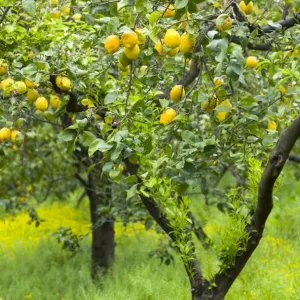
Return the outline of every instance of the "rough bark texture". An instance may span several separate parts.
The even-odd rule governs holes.
[[[90,210],[92,230],[92,264],[91,273],[93,278],[96,276],[99,270],[107,271],[114,261],[115,253],[114,221],[112,218],[102,217],[98,214],[98,209],[100,205],[105,205],[106,199],[102,199],[97,195],[96,190],[96,184],[99,180],[99,174],[91,170],[88,177],[88,183],[86,187],[86,192],[89,198],[90,206]]]

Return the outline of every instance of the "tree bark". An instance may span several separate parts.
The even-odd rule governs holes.
[[[114,226],[114,222],[113,218],[99,214],[98,209],[101,205],[107,205],[109,195],[111,195],[110,192],[108,196],[104,196],[101,199],[97,193],[96,188],[100,186],[96,183],[100,181],[100,175],[93,170],[89,173],[87,186],[85,188],[89,199],[90,205],[90,211],[92,231],[91,272],[92,277],[95,278],[97,274],[100,270],[106,272],[113,263],[115,255],[115,241]]]

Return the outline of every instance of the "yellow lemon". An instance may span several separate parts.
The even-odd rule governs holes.
[[[47,110],[48,106],[48,102],[46,98],[42,97],[40,97],[36,99],[35,105],[36,109],[43,112]]]
[[[208,112],[212,112],[215,108],[217,104],[218,101],[216,97],[212,97],[209,99],[207,99],[201,103],[201,109],[204,111]]]
[[[167,52],[167,55],[172,57],[177,55],[179,51],[179,47],[175,48]]]
[[[26,86],[28,87],[26,88],[33,88],[37,85],[35,83],[28,78],[25,78],[25,82],[24,80]]]
[[[248,58],[247,56],[246,62],[246,66],[249,68],[255,68],[259,62],[260,61],[256,58],[258,57],[253,56],[249,56]]]
[[[12,130],[11,133],[11,141],[14,142],[16,141],[16,136],[21,132],[17,130]]]
[[[170,95],[170,99],[175,102],[179,102],[183,97],[184,99],[185,93],[185,91],[183,86],[181,85],[175,85],[171,90]]]
[[[127,57],[132,60],[136,59],[138,56],[140,52],[140,49],[138,45],[136,45],[132,48],[124,48],[124,52]]]
[[[4,141],[9,139],[11,135],[11,130],[9,128],[5,127],[4,127],[0,129],[0,141]]]
[[[51,13],[51,18],[55,19],[59,19],[61,15],[61,12],[57,10],[53,11]]]
[[[162,39],[163,40],[158,40],[156,43],[154,48],[156,49],[159,55],[165,55],[167,52],[163,47],[164,40]]]
[[[27,99],[30,101],[35,101],[39,96],[39,94],[37,90],[33,89],[29,89],[27,93]]]
[[[50,106],[54,109],[58,108],[61,104],[61,101],[59,97],[55,95],[50,95]]]
[[[225,14],[222,14],[218,16],[216,20],[216,28],[220,31],[222,31],[230,29],[232,26],[232,20],[229,16]]]
[[[56,83],[57,87],[64,91],[70,91],[71,89],[71,82],[69,78],[65,77],[57,76],[56,79]]]
[[[217,111],[217,117],[219,121],[219,122],[223,122],[226,118],[228,113],[227,112],[223,112],[219,111],[218,113]]]
[[[110,53],[115,53],[118,49],[119,51],[120,45],[120,40],[118,36],[114,35],[111,35],[106,38],[105,43],[104,45],[106,50]]]
[[[66,6],[65,6],[61,8],[61,11],[66,14],[69,15],[70,13],[70,7]]]
[[[137,45],[139,41],[137,33],[132,31],[127,31],[129,32],[124,32],[121,37],[122,42],[123,46],[127,48],[132,48],[136,46],[134,45]]]
[[[5,63],[1,63],[0,61],[0,76],[6,74],[7,72],[7,64]]]
[[[160,123],[164,125],[167,125],[171,123],[176,116],[176,112],[173,108],[169,108],[163,112],[160,117]]]
[[[254,6],[252,1],[249,2],[247,6],[243,0],[242,2],[240,2],[239,6],[242,11],[247,15],[251,14],[253,10]]]
[[[146,36],[143,34],[142,29],[138,28],[135,28],[135,33],[137,34],[138,38],[138,44],[144,44],[146,40]]]
[[[83,16],[79,13],[77,13],[72,16],[72,17],[74,21],[80,21],[82,17]]]
[[[268,129],[273,130],[277,130],[277,123],[274,121],[269,121],[268,124]]]
[[[215,77],[213,80],[216,87],[219,87],[223,85],[224,84],[224,80],[220,77]]]
[[[217,106],[224,106],[228,107],[229,111],[225,110],[227,111],[217,111],[217,117],[220,122],[223,122],[232,109],[232,105],[228,99],[227,99],[223,101]]]
[[[96,107],[95,106],[92,100],[91,100],[87,98],[86,98],[82,100],[81,103],[82,105],[87,106],[90,108]]]
[[[173,16],[175,14],[175,10],[173,5],[171,4],[168,5],[167,3],[166,9],[164,9],[163,13],[163,17],[165,18],[169,18]]]
[[[18,81],[14,83],[14,87],[17,93],[20,94],[24,94],[27,90],[26,84],[22,81]]]
[[[174,29],[172,28],[167,30],[165,35],[164,38],[164,42],[167,47],[173,49],[180,46],[181,40],[180,34]]]
[[[5,94],[11,94],[14,90],[14,80],[10,78],[5,78],[7,79],[2,80],[0,84],[0,87]]]
[[[195,44],[195,41],[191,35],[187,33],[185,33],[181,36],[180,51],[184,54],[186,54],[192,52],[193,49]]]

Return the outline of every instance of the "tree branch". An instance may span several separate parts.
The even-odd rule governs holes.
[[[81,177],[79,173],[75,173],[74,175],[76,179],[78,179],[80,183],[85,187],[83,188],[87,188],[88,186],[88,182]]]
[[[295,154],[290,154],[289,156],[289,160],[295,162],[300,163],[300,156],[299,156]]]
[[[11,7],[12,6],[9,6],[4,9],[6,10],[4,10],[2,15],[0,19],[0,25],[4,20],[5,18]]]
[[[216,294],[225,296],[230,287],[245,265],[258,245],[263,233],[266,221],[273,207],[273,188],[277,178],[280,174],[285,163],[294,145],[300,136],[300,116],[298,116],[286,130],[281,135],[274,149],[271,154],[260,181],[259,186],[257,207],[250,224],[246,226],[245,230],[249,235],[249,239],[247,240],[245,252],[241,254],[237,254],[234,266],[218,274],[215,279],[217,287],[215,289],[219,292]]]

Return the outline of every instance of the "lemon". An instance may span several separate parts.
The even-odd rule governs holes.
[[[254,6],[252,1],[249,2],[247,6],[243,0],[242,2],[240,2],[239,6],[242,11],[247,15],[251,14],[253,10]]]
[[[208,99],[201,103],[201,109],[204,111],[208,112],[212,112],[215,108],[217,104],[218,101],[216,97],[210,97],[212,98]]]
[[[33,191],[33,187],[34,186],[30,185],[26,187],[26,191],[30,193]]]
[[[9,139],[11,135],[11,130],[9,128],[5,127],[4,127],[0,129],[0,141],[4,141]]]
[[[82,17],[83,16],[79,13],[77,13],[72,16],[72,17],[74,21],[80,21]]]
[[[58,108],[61,104],[61,101],[59,97],[55,95],[50,95],[50,106],[54,109]]]
[[[277,123],[274,121],[269,121],[268,124],[268,129],[273,130],[277,130]]]
[[[190,18],[190,14],[188,11],[187,14],[183,16],[183,19],[187,19],[187,21],[184,21],[182,22],[180,27],[184,30],[186,30],[187,25],[188,21]]]
[[[64,91],[70,91],[71,89],[71,82],[69,78],[65,77],[57,76],[56,79],[56,83],[57,87]]]
[[[11,94],[14,90],[14,80],[10,78],[5,78],[7,79],[2,80],[0,84],[0,87],[5,94]]]
[[[37,99],[35,103],[36,109],[43,112],[47,110],[48,106],[48,102],[46,98],[42,97],[41,97],[37,98]]]
[[[81,103],[82,105],[87,106],[90,108],[95,107],[95,106],[92,100],[91,100],[87,98],[86,98],[82,100]]]
[[[138,44],[144,44],[146,40],[146,36],[143,34],[142,29],[138,28],[135,28],[135,33],[137,34],[138,38]]]
[[[18,81],[14,83],[14,87],[16,92],[19,94],[24,94],[27,90],[26,84],[22,81]]]
[[[249,68],[255,68],[257,65],[259,61],[257,58],[258,57],[253,56],[249,56],[248,58],[247,56],[246,62],[246,66]]]
[[[132,31],[127,31],[129,32],[124,32],[121,37],[122,42],[123,46],[127,48],[132,48],[136,46],[134,45],[137,45],[139,41],[137,33]]]
[[[55,19],[59,19],[61,15],[61,12],[57,10],[53,11],[51,13],[51,18]]]
[[[111,35],[106,38],[105,43],[104,45],[106,50],[110,53],[115,53],[120,47],[120,40],[118,36],[114,35]]]
[[[132,60],[136,59],[138,56],[140,52],[140,49],[138,45],[136,45],[132,48],[124,48],[124,52],[127,57]]]
[[[26,88],[33,88],[37,85],[35,83],[28,78],[25,78],[25,82],[24,80],[26,86],[28,87]]]
[[[186,33],[185,33],[181,36],[180,51],[184,54],[186,54],[192,52],[193,48],[195,44],[195,42],[193,38],[190,34]]]
[[[16,141],[16,136],[21,132],[17,130],[12,130],[11,133],[11,141],[14,142]]]
[[[175,13],[175,10],[173,5],[172,4],[168,4],[170,5],[166,6],[166,10],[165,8],[163,12],[163,17],[166,18],[172,17]]]
[[[118,166],[119,170],[123,173],[124,169],[124,165],[123,164],[119,164]]]
[[[283,85],[280,85],[279,89],[281,93],[281,94],[285,94],[287,90]]]
[[[6,74],[7,72],[7,64],[5,63],[0,63],[0,76]]]
[[[50,2],[53,6],[57,6],[58,4],[58,0],[51,0],[53,1],[50,0]]]
[[[173,49],[180,46],[181,40],[181,38],[179,34],[176,30],[171,28],[167,30],[165,35],[164,38],[164,42],[167,47]]]
[[[158,40],[156,43],[154,48],[156,49],[159,55],[165,55],[167,52],[163,47],[164,40],[162,39],[163,40]]]
[[[163,112],[160,117],[160,123],[164,125],[167,125],[171,123],[176,116],[176,112],[173,108],[169,108]]]
[[[179,51],[179,47],[175,48],[167,52],[167,55],[172,57],[177,55]]]
[[[227,99],[223,101],[222,101],[219,106],[225,106],[229,108],[229,111],[218,111],[217,113],[217,117],[220,122],[223,122],[232,109],[232,105],[228,99]]]
[[[216,87],[219,87],[223,85],[224,84],[224,80],[220,77],[215,77],[213,80]]]
[[[183,97],[184,99],[185,93],[185,91],[183,86],[181,85],[175,85],[171,90],[170,95],[170,99],[175,102],[179,102]]]
[[[118,60],[121,64],[123,67],[127,67],[131,62],[131,60],[123,53],[125,52],[122,52],[119,57],[119,60]]]
[[[61,11],[66,14],[69,15],[70,13],[70,7],[66,6],[65,6],[61,8]]]
[[[39,96],[39,94],[37,90],[33,89],[29,89],[27,93],[27,99],[30,101],[35,101]]]
[[[229,16],[225,14],[222,14],[218,16],[216,20],[216,28],[220,31],[222,31],[230,29],[232,26],[232,20]]]
[[[117,65],[120,71],[125,72],[129,70],[129,68],[127,65],[126,67],[122,65],[122,64],[119,60],[117,64]]]

